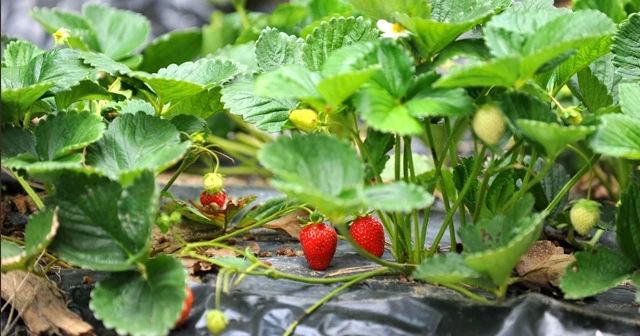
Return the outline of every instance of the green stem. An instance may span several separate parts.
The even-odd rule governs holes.
[[[244,29],[248,29],[250,27],[250,23],[246,10],[245,10],[243,2],[239,1],[234,1],[233,4],[236,11],[239,15]]]
[[[453,290],[462,294],[472,299],[485,304],[489,305],[493,305],[495,303],[491,301],[472,292],[468,290],[461,286],[453,284],[440,284],[443,286]]]
[[[592,247],[596,244],[604,232],[604,230],[600,229],[598,229],[594,235],[594,236],[586,243]]]
[[[530,161],[530,164],[521,188],[517,193],[515,193],[502,209],[503,212],[508,209],[512,206],[523,197],[524,194],[543,179],[552,167],[554,162],[554,158],[545,160],[545,165],[543,169],[529,182],[527,177],[531,176],[530,171],[533,171],[533,166]]]
[[[45,206],[42,201],[37,194],[33,189],[17,172],[13,171],[12,172],[13,174],[16,179],[23,188],[31,198],[39,209],[43,209]]]
[[[444,222],[433,243],[428,253],[428,257],[432,257],[434,255],[438,245],[444,233],[444,230],[449,224],[452,220],[455,212],[455,209],[459,208],[463,201],[466,194],[472,185],[473,181],[478,181],[475,178],[478,174],[482,165],[482,160],[486,153],[486,147],[483,146],[481,150],[479,155],[475,159],[474,166],[470,175],[468,179],[462,189],[451,210],[447,212],[447,215]]]
[[[354,284],[368,278],[383,274],[389,270],[385,268],[382,269],[362,274],[350,281],[344,284],[325,296],[320,300],[306,310],[304,314],[292,323],[282,336],[288,336],[293,334],[297,326],[316,310],[326,302],[330,300],[337,295]]]
[[[575,185],[588,170],[589,172],[589,166],[583,166],[564,186],[558,193],[545,209],[542,213],[546,218],[551,212],[561,201],[564,197],[567,192]],[[601,156],[600,154],[595,154],[589,161],[591,166],[595,164]]]
[[[182,161],[179,167],[174,173],[170,179],[164,187],[163,186],[162,192],[165,192],[169,190],[169,189],[178,177],[192,164],[197,160],[198,155],[195,154],[191,152],[192,153],[188,153]]]
[[[492,169],[495,164],[496,160],[495,161],[495,156],[492,155],[492,159],[490,164],[485,171],[483,178],[483,180],[478,198],[476,202],[476,207],[472,217],[472,222],[477,222],[479,217],[480,217],[481,211],[483,207],[484,201],[488,187],[488,183],[490,179],[492,173]]]
[[[220,269],[217,276],[216,280],[215,297],[215,309],[220,310],[221,308],[221,298],[223,283],[222,285],[223,278],[224,272],[225,274],[225,269]]]

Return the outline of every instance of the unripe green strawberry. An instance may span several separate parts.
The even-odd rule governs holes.
[[[300,130],[307,132],[312,132],[318,128],[318,114],[314,110],[308,109],[298,109],[291,112],[289,116],[289,120]]]
[[[204,191],[211,195],[215,194],[222,190],[224,186],[224,180],[223,175],[216,173],[208,173],[204,175],[203,183]]]
[[[361,247],[376,257],[380,257],[383,255],[385,247],[385,242],[384,229],[382,225],[378,220],[378,219],[372,216],[366,216],[364,217],[359,217],[354,220],[350,228],[350,233],[355,242]]]
[[[207,327],[210,332],[214,334],[219,334],[225,329],[227,324],[226,319],[224,313],[220,310],[217,309],[208,311],[206,315],[206,319]]]
[[[491,145],[497,144],[504,134],[506,128],[506,124],[503,115],[497,107],[493,105],[483,105],[476,113],[473,120],[472,125],[474,133],[485,143]]]
[[[600,219],[600,209],[599,211],[600,204],[594,201],[585,199],[581,199],[574,204],[570,212],[570,220],[576,232],[581,235],[585,235],[595,227]]]
[[[335,253],[337,246],[337,234],[333,228],[327,225],[320,223],[316,223],[305,226],[300,233],[300,241],[304,255],[311,269],[316,270],[323,270],[327,269],[331,262]]]

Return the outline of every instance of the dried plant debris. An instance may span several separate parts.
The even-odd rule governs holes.
[[[521,281],[532,283],[548,290],[553,290],[552,286],[556,287],[560,284],[560,279],[568,265],[576,259],[572,254],[565,254],[563,248],[558,246],[547,240],[536,241],[519,262],[516,266],[516,271],[521,277]]]
[[[25,271],[14,271],[1,274],[1,294],[3,299],[9,302],[20,315],[32,335],[48,334],[71,335],[95,335],[92,326],[67,309],[66,303],[53,283],[47,279]]]

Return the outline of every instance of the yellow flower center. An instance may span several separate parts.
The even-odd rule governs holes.
[[[391,28],[391,31],[394,33],[403,33],[405,31],[405,27],[398,23],[394,23]]]

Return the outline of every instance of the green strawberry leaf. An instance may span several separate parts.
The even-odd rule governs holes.
[[[487,207],[492,214],[497,214],[498,210],[503,203],[500,203],[515,191],[514,170],[505,170],[496,175],[491,182],[486,194],[485,203]]]
[[[388,40],[380,43],[377,55],[381,70],[372,79],[393,96],[398,99],[404,97],[409,87],[412,83],[412,79],[415,71],[415,67],[412,57],[398,44]]]
[[[552,89],[556,92],[561,89],[564,85],[568,83],[572,76],[584,69],[597,59],[610,52],[612,41],[611,36],[607,36],[586,44],[580,48],[566,60],[561,63],[555,68],[538,75],[536,78],[542,87],[546,87]]]
[[[637,83],[621,83],[619,86],[619,95],[620,105],[623,113],[636,118],[640,118],[640,83],[636,82]]]
[[[305,101],[318,110],[323,110],[325,106],[321,103],[320,94],[316,87],[321,79],[320,75],[316,72],[312,72],[305,68],[299,65],[287,65],[275,71],[263,74],[256,79],[254,90],[257,96],[276,98],[296,98]]]
[[[372,207],[392,211],[405,211],[426,206],[432,202],[432,196],[420,187],[403,183],[373,186],[363,190],[362,180],[364,176],[362,163],[354,149],[347,143],[336,138],[321,134],[309,134],[278,138],[275,142],[266,144],[257,154],[262,165],[273,172],[277,176],[270,182],[274,187],[303,202],[311,204],[330,218],[338,220],[356,211]],[[318,156],[323,160],[315,160]]]
[[[371,128],[367,129],[367,136],[364,142],[364,146],[368,155],[363,157],[366,168],[365,181],[371,181],[374,177],[376,172],[381,175],[384,174],[385,166],[390,157],[387,153],[392,149],[395,143],[395,138],[392,134],[379,132]],[[414,165],[418,166],[416,160],[414,157]]]
[[[594,114],[597,114],[600,109],[613,105],[613,98],[609,93],[607,86],[599,80],[597,76],[594,75],[589,67],[586,67],[577,73],[577,77],[580,90],[580,97],[582,102],[588,110]]]
[[[461,191],[469,178],[473,169],[474,163],[475,161],[473,157],[460,157],[460,163],[455,165],[453,169],[452,177],[452,181],[455,187],[459,191]],[[465,197],[464,203],[469,209],[472,213],[475,208],[476,204],[475,200],[478,192],[480,188],[479,183],[476,179],[472,182]],[[454,189],[452,196],[456,194]]]
[[[127,98],[123,95],[109,91],[95,82],[87,80],[83,80],[79,84],[72,87],[68,90],[60,92],[55,96],[56,105],[58,109],[64,109],[76,102],[82,100],[102,100],[121,101]]]
[[[53,209],[44,209],[31,215],[26,227],[24,240],[25,242],[24,251],[23,248],[11,242],[2,240],[2,272],[17,269],[26,269],[33,266],[33,262],[39,257],[41,253],[51,242],[56,234],[59,224],[57,218],[57,212]]]
[[[34,134],[36,142],[35,147],[38,156],[41,161],[51,161],[66,155],[75,150],[81,149],[101,138],[105,128],[100,117],[87,111],[83,112],[69,111],[71,112],[61,112],[56,115],[51,115],[44,120],[40,121],[34,130]]]
[[[22,154],[28,154],[32,157],[37,157],[37,153],[35,149],[35,139],[31,131],[18,126],[7,125],[3,125],[0,131],[4,140],[1,143],[1,150],[0,154],[3,161],[3,165],[5,165],[4,161]]]
[[[213,264],[231,271],[240,272],[247,271],[253,264],[248,260],[242,258],[232,257],[215,257],[213,258],[209,258],[209,261]]]
[[[129,11],[115,9],[104,5],[94,4],[88,4],[83,7],[83,14],[89,24],[95,33],[95,37],[97,41],[99,49],[94,50],[103,53],[114,60],[121,60],[127,57],[146,42],[150,31],[150,22],[142,15]]]
[[[618,23],[625,19],[626,15],[622,2],[618,0],[614,1],[608,1],[586,0],[574,0],[572,8],[574,10],[582,10],[593,9],[598,10],[604,13],[617,23]]]
[[[629,260],[610,250],[605,247],[600,247],[596,250],[590,251],[582,251],[575,253],[576,261],[568,266],[563,277],[561,279],[560,287],[565,294],[565,299],[578,299],[594,295],[607,290],[615,286],[624,280],[628,278],[633,270],[633,265]]]
[[[198,29],[187,29],[189,30],[175,31],[163,35],[155,39],[146,47],[142,53],[143,58],[142,62],[138,67],[139,70],[150,73],[154,73],[163,68],[173,64],[181,64],[194,59],[200,54],[202,42],[202,32]]]
[[[258,65],[263,71],[268,72],[276,70],[281,67],[287,65],[302,64],[302,49],[305,42],[301,39],[278,31],[278,29],[267,27],[261,34],[255,45],[255,55]]]
[[[352,44],[344,46],[339,49],[334,51],[324,62],[321,71],[322,77],[330,77],[336,75],[365,69],[377,64],[378,60],[376,56],[378,44],[371,42],[357,42]]]
[[[211,134],[211,131],[207,125],[207,121],[199,117],[191,115],[184,115],[179,115],[171,119],[170,122],[177,128],[178,132],[185,133],[189,135],[199,132],[204,136]],[[181,136],[183,139],[184,135]]]
[[[245,73],[250,73],[257,72],[259,69],[255,54],[255,42],[248,42],[248,43],[237,45],[228,45],[209,55],[210,58],[233,61],[236,62]]]
[[[52,81],[19,87],[5,89],[5,80],[2,81],[3,86],[1,92],[2,123],[16,123],[21,120],[23,120],[28,113],[31,106],[56,84]],[[4,68],[2,68],[2,76],[5,77]]]
[[[621,196],[621,202],[616,219],[616,236],[618,245],[625,256],[637,266],[640,266],[640,175],[636,173],[631,179],[626,189]]]
[[[464,254],[465,264],[479,272],[488,274],[497,286],[502,285],[508,280],[513,268],[521,257],[538,237],[543,227],[543,218],[539,215],[528,215],[534,205],[534,199],[531,194],[527,194],[505,213],[491,218],[485,218],[474,224],[459,229],[458,233],[464,245]]]
[[[107,328],[114,328],[118,334],[127,334],[135,336],[162,335],[169,333],[179,318],[186,298],[186,271],[179,261],[169,256],[160,256],[145,262],[143,273],[135,271],[112,273],[105,279],[98,282],[91,294],[90,307],[96,317],[103,322]]]
[[[298,104],[297,100],[285,98],[265,98],[256,96],[254,92],[254,82],[252,78],[247,76],[242,76],[226,86],[221,90],[222,96],[221,100],[224,104],[224,107],[234,114],[242,116],[246,122],[254,124],[258,129],[270,132],[278,132],[282,130],[288,119],[289,114]]]
[[[237,75],[240,71],[237,65],[230,61],[226,61],[211,59],[202,59],[195,62],[186,62],[179,65],[172,64],[166,68],[160,69],[157,74],[150,74],[142,72],[135,72],[132,76],[145,82],[156,94],[162,102],[170,102],[176,104],[183,99],[214,87],[219,86],[230,80]]]
[[[414,209],[424,208],[430,206],[434,200],[433,196],[421,187],[415,184],[410,184],[403,181],[392,183],[388,183],[370,186],[364,189],[363,202],[364,206],[385,211],[408,212]]]
[[[479,272],[488,274],[496,285],[504,285],[507,281],[513,269],[521,257],[538,238],[542,229],[544,221],[540,215],[534,215],[520,220],[516,226],[511,226],[514,231],[502,233],[505,234],[510,233],[511,238],[508,240],[504,240],[502,245],[500,246],[478,252],[464,254],[465,264]],[[482,226],[482,221],[473,226]]]
[[[524,85],[525,81],[519,81],[520,75],[518,71],[522,58],[518,56],[510,56],[502,58],[494,59],[484,63],[474,63],[467,65],[461,65],[455,66],[445,75],[438,80],[435,85],[439,87],[461,87],[465,86],[478,87],[488,86],[511,87],[518,87]]]
[[[339,106],[373,76],[379,72],[380,69],[377,65],[369,68],[362,70],[345,73],[322,79],[317,86],[317,90],[326,103],[330,107],[335,111]]]
[[[77,84],[83,79],[89,75],[90,68],[83,64],[76,51],[68,49],[54,49],[40,54],[32,58],[27,65],[2,68],[2,95],[3,123],[14,123],[24,118],[29,111],[29,107],[48,91],[55,93],[66,90]]]
[[[191,144],[188,140],[181,143],[180,135],[174,126],[167,120],[160,119],[140,112],[136,114],[126,114],[112,121],[101,140],[87,148],[86,162],[109,177],[116,178],[143,169],[149,169],[158,173],[175,164],[186,152]]]
[[[511,131],[519,135],[525,135],[516,123],[518,119],[526,119],[550,123],[556,122],[557,118],[555,114],[548,104],[532,96],[522,92],[513,91],[511,92],[507,92],[500,95],[500,104],[501,110],[506,117],[505,120]]]
[[[127,65],[113,60],[106,55],[101,53],[91,52],[82,52],[78,55],[84,62],[84,63],[98,70],[105,72],[114,76],[129,75],[133,73],[133,72]]]
[[[637,117],[624,114],[615,113],[604,115],[600,117],[600,125],[597,132],[590,139],[590,145],[595,152],[615,157],[622,157],[630,159],[640,159],[640,134],[638,131],[640,128],[640,121]]]
[[[514,6],[494,18],[485,26],[485,40],[493,55],[500,57],[518,55],[523,57],[522,62],[519,67],[520,78],[526,80],[532,76],[547,63],[576,48],[581,47],[585,44],[599,41],[613,33],[616,25],[603,13],[596,11],[584,11],[572,12],[561,9],[525,9],[520,6]]]
[[[206,119],[218,112],[224,109],[221,99],[221,88],[217,86],[185,98],[164,111],[161,115],[165,118],[170,119],[180,115],[191,115]]]
[[[46,51],[40,49],[32,43],[25,41],[20,40],[9,43],[3,53],[5,67],[14,67],[18,66],[27,65],[32,59]]]
[[[431,14],[431,18],[415,16],[412,17],[406,14],[395,14],[395,19],[411,31],[414,35],[413,40],[418,50],[423,58],[428,59],[436,54],[464,33],[470,30],[480,23],[486,18],[494,13],[498,9],[511,3],[511,1],[501,0],[491,0],[487,1],[479,0],[463,0],[459,1],[437,0],[432,0],[428,2],[432,7]]]
[[[549,157],[553,157],[556,155],[568,145],[582,139],[595,132],[598,128],[593,126],[562,126],[556,123],[549,123],[532,120],[522,119],[518,119],[516,123],[526,137],[530,139],[540,146]]]
[[[351,5],[347,1],[339,0],[309,0],[309,7],[311,15],[314,20],[323,18],[329,16],[333,14],[339,14],[350,13],[353,9]]]
[[[413,271],[412,278],[432,283],[443,284],[455,284],[464,283],[473,285],[490,290],[495,289],[495,286],[487,275],[481,273],[466,265],[462,256],[456,253],[449,253],[446,255],[436,255],[432,258],[426,260]]]
[[[371,22],[365,20],[361,17],[356,18],[352,17],[346,18],[333,18],[320,24],[307,38],[302,50],[302,58],[305,64],[310,70],[315,71],[321,70],[325,61],[330,54],[344,45],[348,45],[360,41],[364,42],[377,40],[378,36],[378,31],[373,27]]]
[[[51,248],[59,257],[76,265],[97,270],[112,271],[122,271],[132,269],[136,262],[148,257],[151,222],[157,208],[158,198],[153,171],[137,172],[137,175],[130,184],[123,186],[118,182],[96,174],[86,172],[67,172],[54,182],[55,189],[52,196],[46,202],[59,208],[58,212],[59,230]]]
[[[554,162],[551,168],[540,182],[532,187],[529,191],[535,196],[536,202],[535,210],[543,211],[559,193],[564,185],[569,182],[570,176],[562,165]],[[569,195],[567,193],[562,199],[555,210],[550,214],[554,215],[562,211],[567,204]],[[541,173],[545,165],[543,158],[538,158],[533,168],[536,173]],[[529,163],[530,156],[525,159],[525,164]]]
[[[153,106],[149,102],[139,99],[130,99],[119,102],[110,104],[104,108],[115,108],[118,113],[123,114],[135,114],[138,112],[142,112],[148,115],[155,116],[155,110]]]
[[[308,202],[329,216],[340,212],[343,204],[348,206],[359,205],[358,195],[352,195],[362,183],[363,173],[362,164],[355,150],[346,142],[324,135],[309,134],[307,135],[295,135],[291,137],[280,137],[274,142],[265,144],[258,154],[259,162],[276,175],[276,179],[271,181],[272,185],[291,196],[298,198],[301,202]]]
[[[632,80],[640,78],[640,46],[637,42],[640,38],[640,13],[634,13],[629,16],[627,20],[623,21],[620,25],[619,29],[613,37],[612,53],[614,54],[613,63],[617,69],[617,73],[626,79]]]
[[[90,69],[79,58],[79,52],[69,49],[53,49],[40,54],[32,58],[27,65],[16,67],[2,68],[2,87],[9,89],[22,88],[30,85],[54,82],[51,91],[55,93],[65,90],[77,84],[83,79],[89,75]]]
[[[267,20],[266,25],[276,28],[288,34],[296,35],[297,31],[299,31],[300,25],[307,21],[307,18],[309,14],[309,7],[306,5],[294,3],[283,3],[275,8]]]
[[[428,0],[350,0],[350,2],[354,7],[359,12],[374,20],[391,18],[394,12],[405,13],[412,17],[429,17],[431,8],[428,4]]]
[[[7,131],[11,137],[6,137],[2,144],[3,154],[3,166],[16,170],[20,169],[25,170],[31,176],[45,179],[44,174],[60,172],[61,168],[81,167],[84,155],[72,152],[82,149],[101,138],[104,132],[104,125],[100,117],[87,111],[81,112],[70,111],[48,116],[46,119],[40,121],[34,130],[33,136],[28,130],[20,131],[15,128],[3,127],[2,132]]]
[[[423,126],[418,120],[411,116],[407,106],[399,104],[397,100],[386,90],[376,83],[369,82],[362,87],[362,89],[355,93],[352,99],[357,109],[361,114],[362,118],[374,129],[384,132],[394,132],[400,135],[420,134],[423,130]]]
[[[464,89],[460,88],[450,89],[433,87],[433,85],[439,77],[436,72],[430,72],[418,76],[411,85],[407,96],[411,99],[405,102],[410,115],[415,117],[436,116],[465,116],[473,114],[475,110],[472,99],[468,95]]]

